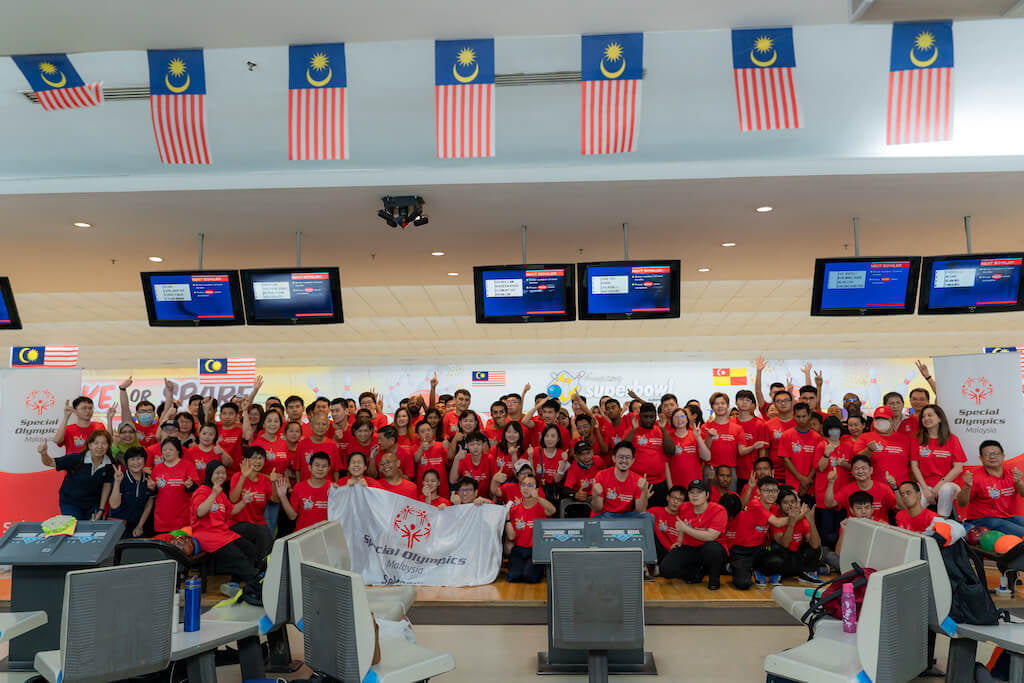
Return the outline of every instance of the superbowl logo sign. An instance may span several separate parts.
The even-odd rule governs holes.
[[[415,543],[422,541],[429,537],[431,532],[431,527],[425,511],[415,509],[410,506],[405,506],[395,517],[393,527],[407,543],[407,548],[412,549]]]
[[[974,400],[978,406],[995,392],[993,386],[986,378],[982,377],[977,378],[969,377],[961,386],[962,395],[967,398]]]
[[[43,412],[55,405],[55,398],[53,394],[46,390],[33,390],[26,396],[25,403],[26,407],[34,410],[38,416],[42,416]]]

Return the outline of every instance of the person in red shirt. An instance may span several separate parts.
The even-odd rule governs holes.
[[[854,445],[854,452],[871,456],[876,480],[884,482],[888,480],[890,476],[897,482],[910,478],[910,454],[912,438],[894,424],[892,410],[884,405],[875,409],[872,431],[864,433]]]
[[[626,434],[625,441],[631,442],[635,449],[635,459],[632,465],[633,471],[642,476],[652,487],[649,504],[664,506],[667,500],[668,485],[667,480],[669,471],[668,458],[675,455],[675,443],[666,426],[657,424],[657,410],[653,404],[645,403],[640,406],[639,413],[632,417],[633,428]]]
[[[53,441],[59,446],[64,447],[67,454],[78,453],[84,451],[87,438],[93,431],[105,430],[102,422],[92,420],[94,409],[93,400],[85,396],[80,396],[71,401],[65,402],[63,419],[58,426]],[[74,424],[68,424],[73,413],[75,417]]]
[[[785,525],[787,518],[780,516],[776,503],[780,490],[780,483],[771,475],[770,459],[762,458],[754,466],[761,466],[761,472],[767,473],[756,481],[757,497],[752,499],[733,520],[735,532],[729,550],[729,564],[734,586],[741,590],[748,590],[753,584],[763,587],[770,583],[781,583],[781,576],[775,577],[772,572],[773,568],[768,561],[767,546],[771,530]]]
[[[605,426],[605,442],[608,444],[609,452],[619,443],[625,440],[625,436],[633,426],[631,419],[627,419],[622,413],[621,405],[617,399],[609,398],[602,405],[602,410],[604,414]]]
[[[504,431],[510,423],[508,419],[508,410],[506,404],[501,401],[496,401],[490,405],[490,417],[482,431],[488,438],[492,445],[496,444],[502,437]]]
[[[763,356],[759,356],[754,360],[755,368],[755,387],[756,401],[762,418],[767,420],[773,417],[769,414],[774,407],[774,398],[777,392],[787,389],[785,385],[779,382],[770,383],[767,401],[763,392],[762,373],[768,367],[768,363]]]
[[[338,479],[337,486],[365,486],[371,488],[380,488],[379,481],[367,475],[368,469],[368,456],[358,451],[351,455],[349,459],[345,475]]]
[[[889,513],[899,505],[894,493],[897,487],[894,480],[887,485],[874,480],[871,460],[867,455],[858,454],[851,459],[851,473],[853,481],[838,492],[834,491],[837,474],[835,470],[831,470],[827,473],[828,481],[825,496],[825,506],[830,507],[839,507],[845,509],[848,515],[852,515],[849,500],[850,496],[858,490],[867,492],[872,496],[874,508],[874,520],[883,523],[889,523]]]
[[[919,413],[919,429],[911,443],[911,471],[920,488],[927,505],[935,505],[938,516],[947,517],[951,514],[954,501],[961,488],[957,482],[963,472],[966,455],[958,437],[952,434],[944,410],[937,405],[928,404]]]
[[[616,446],[613,455],[614,466],[598,472],[593,485],[591,498],[592,516],[649,517],[646,513],[650,491],[647,479],[631,469],[635,459],[635,450],[632,442],[624,441]]]
[[[517,504],[522,502],[519,483],[526,475],[536,476],[529,461],[523,457],[514,464],[515,481],[508,481],[503,472],[498,472],[492,477],[490,493],[493,499],[508,503]],[[539,488],[537,495],[544,498],[543,488]]]
[[[285,399],[284,405],[287,421],[294,421],[298,422],[302,425],[303,437],[308,437],[311,433],[310,425],[304,420],[306,417],[304,400],[300,397],[296,395],[291,395]]]
[[[468,434],[475,432],[482,432],[482,423],[477,413],[471,410],[467,410],[460,417],[456,423],[456,429],[455,434],[446,439],[445,446],[448,452],[448,459],[451,463],[460,453],[464,453],[466,449],[465,439]]]
[[[744,430],[729,417],[729,397],[721,392],[715,392],[711,397],[709,402],[714,413],[713,420],[705,423],[701,428],[701,436],[711,452],[711,459],[709,465],[712,470],[723,464],[733,469],[733,481],[735,481],[735,471],[738,462],[739,450],[744,438]]]
[[[763,424],[768,431],[770,445],[769,456],[775,466],[775,478],[781,481],[786,481],[786,467],[779,452],[779,441],[786,432],[796,426],[796,419],[793,415],[793,395],[784,389],[775,392],[775,396],[772,400],[772,405],[775,409],[775,417],[770,418]]]
[[[561,432],[557,425],[545,425],[541,432],[541,445],[537,447],[531,446],[527,449],[527,456],[531,461],[544,489],[546,496],[549,500],[557,500],[560,496],[562,482],[569,466],[567,453],[564,448],[567,442],[563,442]]]
[[[489,444],[487,438],[480,432],[471,432],[465,439],[466,450],[456,457],[452,464],[449,476],[449,484],[455,484],[461,479],[468,476],[477,482],[480,491],[490,491],[490,482],[496,471],[494,462],[485,451]]]
[[[922,506],[922,495],[919,484],[913,481],[904,481],[899,488],[899,496],[903,505],[903,509],[898,511],[895,518],[896,526],[913,532],[922,533],[927,531],[935,518],[940,517],[934,512]]]
[[[207,469],[205,483],[192,494],[189,509],[192,533],[201,551],[211,554],[215,558],[219,572],[230,574],[244,584],[242,599],[251,605],[262,606],[262,589],[258,577],[260,569],[265,567],[266,556],[253,541],[242,536],[229,525],[231,515],[239,513],[252,498],[252,492],[244,492],[240,500],[233,506],[222,488],[227,479],[227,468],[221,463],[214,463]],[[243,530],[252,530],[254,526],[250,525]]]
[[[597,427],[593,416],[586,414],[577,414],[573,420],[574,432],[574,440],[584,440],[591,445],[592,450],[596,453],[602,454],[608,451],[609,444],[604,440],[604,436],[601,429]],[[580,406],[585,407],[581,402]]]
[[[291,459],[288,467],[296,474],[298,482],[309,478],[309,460],[314,453],[321,452],[327,454],[331,462],[331,473],[328,478],[333,480],[337,478],[338,474],[347,467],[347,457],[342,457],[337,443],[328,436],[330,425],[326,417],[316,413],[309,423],[310,435],[303,438],[297,445],[294,452],[290,452]]]
[[[446,499],[450,496],[449,489],[447,451],[441,442],[435,441],[435,430],[425,420],[416,425],[416,431],[419,441],[412,455],[416,469],[416,484],[422,489],[424,482],[424,474],[431,469],[440,478],[437,495]]]
[[[888,392],[883,398],[883,405],[889,409],[892,415],[892,419],[893,432],[902,435],[911,440],[915,437],[919,427],[918,417],[914,415],[905,415],[904,410],[905,404],[902,395],[898,392]]]
[[[743,478],[751,470],[756,459],[767,455],[770,438],[764,421],[754,415],[757,405],[755,395],[749,390],[745,389],[737,392],[735,399],[738,414],[733,420],[743,431],[743,436],[738,450],[737,467],[737,490],[741,490],[747,484],[747,480]]]
[[[218,426],[219,433],[218,444],[227,454],[228,458],[222,461],[227,465],[229,472],[235,472],[239,470],[242,454],[242,445],[243,427],[238,423],[239,413],[239,407],[234,402],[226,402],[220,406],[220,414],[221,420]]]
[[[379,488],[389,492],[404,496],[416,500],[420,494],[416,484],[402,476],[402,472],[399,466],[399,458],[393,453],[387,453],[380,457],[379,468],[380,476],[377,480]]]
[[[357,418],[350,429],[344,443],[339,448],[343,462],[349,454],[356,452],[361,452],[369,456],[377,445],[378,439],[371,421],[364,418]]]
[[[773,478],[774,470],[771,459],[766,456],[755,459],[752,471],[748,478],[747,483],[740,495],[741,504],[745,507],[752,501],[760,499],[759,487],[761,480],[765,478]]]
[[[794,418],[796,422],[794,427],[784,432],[780,438],[777,453],[782,460],[786,471],[785,483],[795,489],[803,499],[813,501],[816,464],[814,457],[816,447],[821,440],[821,435],[810,428],[811,407],[806,403],[801,402],[794,405]]]
[[[657,560],[659,565],[669,552],[680,545],[679,532],[675,526],[680,521],[678,516],[681,505],[687,501],[686,488],[675,484],[669,490],[666,506],[658,506],[647,509],[654,519],[654,535],[656,542],[655,546],[657,554]]]
[[[668,485],[684,486],[693,480],[703,478],[704,466],[711,458],[711,453],[705,441],[700,436],[699,429],[691,420],[690,415],[684,408],[676,408],[669,417],[670,435],[674,448],[674,453],[669,458]]]
[[[693,480],[686,488],[688,502],[680,506],[676,528],[678,535],[678,543],[659,564],[660,575],[665,578],[681,578],[688,583],[698,583],[707,574],[709,590],[718,590],[720,586],[720,574],[727,560],[726,551],[718,539],[725,533],[728,521],[727,512],[722,505],[710,501],[710,490],[703,480]]]
[[[957,503],[964,511],[965,527],[969,528],[979,525],[1008,534],[1024,536],[1024,516],[1015,516],[1016,497],[1024,495],[1024,483],[1021,470],[1015,467],[1009,472],[1004,466],[1004,452],[1000,442],[993,440],[984,440],[979,447],[981,467],[969,469],[963,475],[964,485],[957,498]]]
[[[797,577],[801,583],[816,585],[823,581],[813,572],[823,563],[821,543],[814,521],[813,509],[801,501],[799,496],[792,490],[786,490],[780,494],[778,504],[780,509],[786,516],[786,525],[782,528],[774,528],[773,533],[774,543],[770,551],[770,557],[766,559],[770,573],[784,577]]]
[[[531,474],[525,474],[519,483],[521,502],[509,509],[505,529],[506,539],[513,544],[509,556],[507,581],[511,583],[517,582],[536,583],[544,578],[544,566],[532,563],[533,533],[534,521],[552,516],[555,512],[554,505],[537,495],[538,487],[537,478]]]
[[[377,445],[370,450],[370,469],[371,475],[377,476],[380,458],[385,454],[392,454],[397,457],[402,476],[411,480],[415,479],[416,467],[412,453],[407,449],[399,447],[397,443],[398,431],[393,425],[386,425],[378,430],[377,437]]]
[[[733,474],[735,469],[724,465],[720,465],[713,470],[713,479],[707,482],[710,494],[709,499],[712,502],[720,502],[721,497],[730,493],[734,493],[735,484]]]
[[[254,446],[260,446],[266,454],[266,465],[267,475],[272,473],[283,474],[290,464],[287,444],[281,434],[282,422],[281,416],[273,409],[267,413],[264,419],[262,432],[253,439],[252,432],[252,425],[247,422],[243,430],[243,436],[247,442]],[[326,429],[326,419],[321,418],[325,424],[324,428]]]
[[[241,510],[232,513],[232,530],[253,542],[262,557],[269,555],[273,542],[273,534],[266,518],[266,512],[269,504],[278,504],[278,499],[274,484],[281,475],[272,472],[273,479],[262,473],[266,463],[266,455],[259,446],[253,446],[248,448],[240,466],[240,472],[232,475],[228,496],[232,503],[236,504],[240,501],[245,503]],[[276,518],[272,521],[276,524]]]
[[[492,504],[490,500],[478,494],[480,490],[476,479],[470,476],[462,476],[452,487],[453,492],[449,500],[451,505],[473,505]]]
[[[513,464],[526,455],[527,449],[524,428],[519,422],[509,422],[502,432],[501,438],[491,449],[489,453],[495,463],[496,471],[504,473],[507,479],[514,478]]]
[[[853,439],[842,434],[842,423],[840,417],[829,415],[823,425],[824,438],[815,446],[814,459],[815,465],[814,474],[814,497],[816,504],[815,519],[823,546],[834,548],[838,539],[839,529],[843,516],[840,511],[824,506],[825,494],[828,483],[828,471],[835,471],[837,476],[834,490],[841,490],[848,483],[850,462],[853,454]],[[853,422],[862,424],[858,417]]]
[[[282,509],[289,518],[295,521],[295,529],[299,530],[327,520],[328,497],[332,485],[327,479],[331,472],[331,462],[327,453],[317,452],[312,455],[309,462],[310,478],[295,485],[289,497],[287,479],[282,477],[277,480],[276,486]]]
[[[471,401],[471,395],[469,391],[465,389],[457,389],[453,398],[453,409],[444,415],[442,422],[446,440],[451,440],[459,432],[459,423],[464,413],[468,411]],[[479,431],[482,425],[477,424],[473,430]]]
[[[189,524],[189,504],[190,494],[195,490],[197,477],[194,463],[184,460],[180,441],[176,438],[167,438],[161,444],[163,460],[152,468],[150,481],[155,488],[157,497],[154,506],[154,529],[158,534],[177,530]]]
[[[419,501],[435,507],[442,508],[446,507],[451,504],[449,496],[442,496],[440,490],[441,478],[437,470],[430,468],[423,471],[420,482],[421,492],[418,498]]]
[[[409,408],[401,407],[395,410],[393,417],[393,425],[396,429],[398,433],[397,443],[399,447],[411,451],[415,450],[419,440],[416,434],[414,425]]]
[[[532,437],[531,443],[535,448],[541,446],[541,439],[544,428],[549,425],[553,425],[558,429],[562,439],[562,443],[570,443],[572,439],[570,432],[566,427],[558,423],[558,418],[561,407],[560,402],[556,399],[541,397],[524,418],[524,424],[528,424],[531,429]],[[531,418],[536,411],[537,416]]]
[[[502,400],[507,409],[507,421],[510,423],[519,423],[523,431],[523,438],[522,443],[524,448],[532,442],[532,422],[527,419],[523,411],[523,404],[522,395],[515,393],[505,394]],[[524,386],[524,394],[528,389],[529,385]]]
[[[372,389],[364,392],[359,395],[358,399],[360,408],[369,411],[371,420],[375,430],[387,425],[388,423],[388,418],[383,412],[383,398]]]
[[[595,456],[591,444],[583,440],[578,440],[573,448],[574,458],[567,472],[564,481],[565,488],[569,490],[576,501],[581,502],[588,502],[593,484],[596,480],[596,474],[605,468],[606,464],[599,456]]]

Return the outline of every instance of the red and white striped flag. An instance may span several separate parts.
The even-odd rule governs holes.
[[[36,95],[42,108],[47,111],[80,108],[96,106],[104,102],[102,82],[84,83],[65,53],[55,53],[53,54],[13,56],[13,60],[25,76]]]
[[[888,91],[886,145],[944,141],[952,139],[952,82],[954,62],[952,22],[910,23],[894,24]]]
[[[739,126],[742,132],[800,128],[801,124],[795,84],[796,64],[792,28],[781,28],[732,30],[732,37],[734,78]]]
[[[151,115],[155,138],[161,162],[167,164],[212,164],[206,135],[205,84],[205,73],[202,50],[150,50],[148,54],[150,71],[150,93]]]
[[[638,128],[643,72],[643,33],[581,36],[581,155],[624,153],[633,152],[638,140]]]
[[[249,385],[254,383],[256,379],[256,358],[199,358],[199,379],[201,385]]]
[[[481,40],[435,41],[435,117],[437,158],[461,158],[490,157],[495,155],[494,39]]]
[[[77,366],[79,357],[79,346],[43,346],[41,347],[12,347],[11,362],[11,368],[39,367],[52,368],[73,368]]]
[[[289,160],[332,160],[349,159],[347,104],[347,81],[344,43],[295,45],[289,47],[288,153]]]

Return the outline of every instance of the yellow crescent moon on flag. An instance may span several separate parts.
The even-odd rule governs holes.
[[[939,52],[937,46],[933,50],[933,54],[928,60],[921,60],[916,57],[914,53],[914,48],[912,47],[909,54],[909,59],[914,66],[921,68],[925,68],[931,66],[937,59]]]
[[[765,67],[769,67],[775,63],[778,56],[777,51],[773,50],[773,54],[771,58],[767,60],[762,61],[757,59],[754,54],[754,50],[751,50],[750,55],[750,59],[752,63],[756,66],[764,68]]]
[[[174,86],[169,82],[169,75],[165,77],[165,84],[169,91],[176,94],[179,94],[186,91],[190,85],[190,75],[186,75],[186,79],[185,83],[181,86]]]
[[[18,356],[19,362],[27,363],[34,359],[28,357],[33,350],[31,347],[26,347],[19,350]]]
[[[615,79],[619,77],[624,73],[626,66],[626,60],[623,58],[621,67],[617,71],[609,72],[604,65],[604,59],[601,60],[599,64],[602,75],[609,79]]]
[[[212,367],[215,362],[214,359],[207,359],[204,363],[204,371],[209,372],[213,372],[216,368]]]
[[[333,72],[331,67],[329,68],[327,76],[321,80],[317,80],[313,79],[310,73],[309,69],[307,69],[306,76],[307,80],[312,86],[317,87],[322,87],[331,81]]]
[[[469,83],[476,79],[479,73],[479,62],[477,62],[474,71],[468,76],[461,76],[457,69],[457,64],[453,64],[453,75],[456,80],[461,83]]]
[[[59,81],[55,82],[51,81],[47,79],[45,73],[40,72],[40,78],[48,85],[54,88],[61,88],[65,86],[67,82],[66,75],[62,71],[59,72],[61,77]]]

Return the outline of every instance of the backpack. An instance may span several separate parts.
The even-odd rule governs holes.
[[[841,619],[841,598],[844,585],[848,583],[853,584],[856,609],[856,617],[859,617],[866,590],[868,579],[876,570],[862,567],[852,562],[852,569],[831,580],[823,583],[816,587],[811,595],[810,606],[801,618],[801,622],[809,628],[809,640],[813,639],[816,623],[826,616]]]
[[[1008,612],[997,610],[989,592],[982,559],[970,549],[964,540],[959,540],[948,546],[940,546],[940,551],[950,583],[952,596],[949,617],[953,622],[976,625],[996,625],[1002,618],[1008,621]]]

